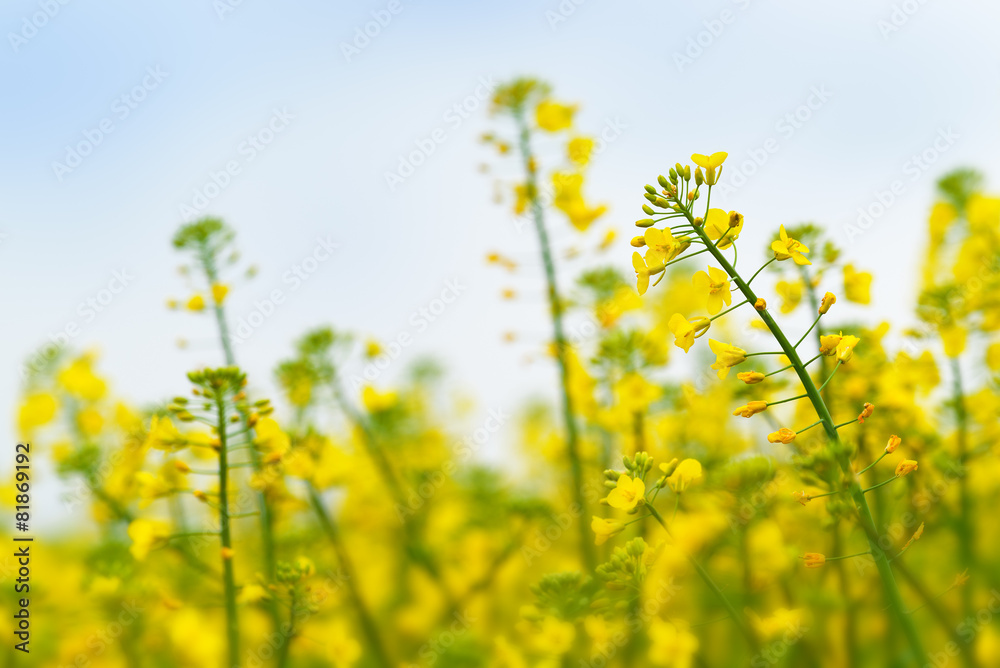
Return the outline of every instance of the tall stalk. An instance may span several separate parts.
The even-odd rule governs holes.
[[[513,114],[518,128],[519,150],[526,176],[526,185],[535,229],[538,237],[545,274],[548,298],[553,328],[553,339],[559,372],[562,410],[573,490],[573,496],[577,511],[580,551],[584,566],[589,570],[596,567],[596,552],[589,539],[587,504],[585,496],[582,464],[579,452],[579,436],[569,386],[568,343],[565,337],[563,319],[563,306],[557,283],[556,271],[544,218],[544,211],[538,195],[536,162],[530,147],[530,133],[523,106],[514,110]]]
[[[818,416],[837,458],[838,463],[845,478],[849,481],[847,490],[857,509],[859,521],[867,536],[872,555],[883,584],[888,602],[920,665],[926,665],[929,661],[916,627],[906,610],[886,554],[878,544],[878,533],[868,504],[863,491],[852,469],[848,453],[841,443],[837,428],[826,404],[796,350],[766,308],[757,311],[793,368]],[[697,235],[715,259],[733,280],[740,291],[750,304],[756,304],[758,297],[700,225],[694,225],[694,217],[687,208],[682,211]]]
[[[229,662],[230,668],[239,668],[239,633],[236,602],[236,591],[232,556],[232,542],[230,525],[228,488],[229,482],[225,400],[224,392],[218,391],[215,397],[219,442],[219,498],[220,532],[222,552],[224,595],[226,614],[226,628]]]

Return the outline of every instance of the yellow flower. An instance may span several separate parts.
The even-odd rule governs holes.
[[[166,541],[170,534],[170,526],[164,522],[145,519],[136,519],[129,524],[127,532],[132,541],[130,552],[136,560],[141,561],[145,559],[153,548],[166,544]]]
[[[820,315],[827,314],[829,310],[836,302],[836,296],[832,293],[826,292],[821,302],[818,312]]]
[[[737,378],[748,385],[761,383],[765,378],[765,374],[757,371],[752,371],[750,372],[741,372],[737,374]]]
[[[714,169],[722,165],[728,156],[728,152],[716,152],[710,155],[698,154],[693,154],[690,159],[697,165],[705,169]]]
[[[941,328],[940,333],[946,356],[953,358],[958,357],[964,350],[966,346],[967,332],[963,327],[955,324],[951,324]]]
[[[637,290],[639,295],[643,295],[648,289],[650,276],[664,271],[664,267],[661,265],[650,268],[646,264],[642,256],[637,252],[633,252],[632,259],[633,267],[636,273],[637,281]]]
[[[564,654],[572,648],[576,633],[574,624],[568,621],[564,621],[552,616],[546,616],[542,621],[538,630],[538,635],[533,638],[535,648],[543,654],[558,655]]]
[[[799,280],[790,281],[780,280],[776,284],[775,289],[777,293],[782,299],[782,304],[780,310],[783,314],[792,313],[801,301],[803,294],[803,282]]]
[[[873,414],[874,410],[874,405],[868,402],[864,402],[863,409],[858,418],[858,422],[862,424],[864,423],[865,419],[869,418]]]
[[[280,427],[278,423],[272,418],[266,417],[259,420],[255,426],[256,434],[254,442],[263,453],[282,455],[290,449],[290,438]]]
[[[682,314],[674,313],[668,322],[668,329],[675,337],[675,345],[687,352],[693,344],[695,338],[707,331],[710,326],[711,321],[706,318],[696,318],[689,322]]]
[[[212,285],[211,289],[213,300],[216,305],[222,305],[228,293],[229,289],[227,285],[217,283]]]
[[[898,447],[901,443],[901,438],[894,434],[889,437],[888,442],[884,450],[887,453],[893,453]]]
[[[771,443],[776,443],[789,444],[794,440],[797,434],[793,430],[786,428],[780,428],[778,431],[770,433],[767,440]]]
[[[717,358],[716,362],[711,365],[711,368],[717,370],[717,374],[720,379],[726,378],[731,367],[738,365],[746,360],[746,352],[740,348],[733,345],[710,339],[709,341],[711,350],[716,354]]]
[[[794,500],[802,505],[806,505],[809,501],[813,500],[811,496],[803,490],[804,491],[797,491],[792,494]]]
[[[101,398],[106,392],[106,384],[93,371],[91,358],[86,355],[75,360],[66,368],[59,373],[57,380],[69,393],[79,398],[89,401],[95,401]]]
[[[690,485],[700,480],[703,476],[702,467],[699,461],[695,459],[688,458],[681,461],[671,475],[667,478],[667,482],[670,488],[676,493],[682,493]]]
[[[708,156],[701,154],[694,154],[690,157],[694,163],[706,170],[706,183],[711,186],[716,184],[719,172],[719,168],[729,155],[725,152],[716,152]]]
[[[45,425],[54,418],[57,406],[55,398],[50,394],[42,392],[29,395],[19,409],[18,418],[19,429],[23,433],[27,433],[35,428]]]
[[[565,214],[576,229],[580,231],[586,231],[591,224],[607,210],[607,206],[601,205],[594,207],[588,206],[582,194],[584,178],[580,173],[557,172],[552,175],[552,180],[554,192],[553,205]]]
[[[639,478],[631,478],[630,476],[623,474],[618,479],[616,488],[612,489],[607,498],[608,504],[612,507],[621,510],[630,510],[636,507],[639,502],[644,498],[645,488],[643,481]]]
[[[780,238],[772,243],[771,248],[774,252],[775,258],[779,261],[790,259],[794,260],[795,264],[802,266],[811,264],[811,261],[803,255],[810,250],[801,242],[788,236],[783,224],[780,227]]]
[[[177,450],[187,445],[187,441],[176,428],[169,417],[161,417],[154,415],[151,419],[150,427],[144,446],[156,449],[170,451]]]
[[[593,516],[592,519],[591,527],[595,534],[595,545],[603,545],[607,540],[619,534],[625,527],[624,523],[617,521]]]
[[[373,413],[383,412],[393,407],[397,402],[398,398],[396,393],[392,391],[388,391],[381,393],[376,390],[371,386],[365,386],[362,391],[362,402],[368,412]]]
[[[733,413],[734,416],[741,416],[747,418],[749,418],[756,414],[763,412],[768,406],[767,402],[763,401],[751,401],[746,404],[736,409]]]
[[[724,270],[709,266],[708,272],[700,271],[694,274],[692,281],[695,288],[702,292],[708,292],[707,309],[710,315],[715,315],[721,310],[723,305],[730,307],[732,300],[730,281],[728,274]]]
[[[854,350],[860,341],[858,337],[850,335],[846,335],[841,337],[836,346],[836,354],[839,361],[843,363],[849,362],[853,356]]]
[[[242,589],[237,598],[237,602],[241,604],[254,603],[268,598],[269,595],[266,589],[262,586],[258,584],[247,584]]]
[[[842,338],[843,338],[842,334],[832,335],[821,335],[820,340],[820,353],[826,356],[831,356],[835,354]]]
[[[202,295],[196,294],[190,298],[186,305],[186,308],[192,311],[198,312],[202,311],[205,307],[205,301]]]
[[[843,271],[844,281],[844,295],[847,300],[855,303],[864,304],[870,304],[870,288],[872,279],[872,275],[867,272],[857,272],[852,264],[844,265]]]
[[[803,555],[806,568],[816,568],[820,567],[826,563],[826,559],[825,555],[818,553],[807,553]]]
[[[694,664],[694,658],[699,648],[699,639],[689,631],[682,621],[676,624],[655,617],[650,624],[649,630],[650,645],[647,656],[650,664],[672,668],[691,668]]]
[[[723,239],[718,244],[718,248],[725,249],[732,245],[732,242],[738,238],[743,226],[743,221],[742,216],[739,217],[738,222],[735,228],[730,227],[731,215],[736,212],[728,213],[721,209],[710,209],[704,224],[704,228],[705,232],[710,239],[714,240]]]
[[[104,423],[104,419],[98,411],[92,408],[88,408],[80,411],[76,417],[78,426],[81,432],[87,436],[93,436],[97,434],[102,430]]]
[[[573,120],[573,116],[576,110],[576,106],[568,106],[547,100],[540,103],[536,109],[536,122],[540,128],[549,132],[556,132],[571,127]]]
[[[573,162],[581,166],[587,165],[594,147],[594,140],[589,138],[581,137],[576,137],[569,141],[567,148],[568,158]]]
[[[895,470],[895,477],[903,477],[918,469],[918,462],[914,460],[904,459],[897,466]]]
[[[675,238],[669,230],[661,230],[657,228],[646,228],[643,237],[647,250],[644,258],[647,266],[654,267],[667,263],[675,258],[690,246],[690,240],[686,238]]]

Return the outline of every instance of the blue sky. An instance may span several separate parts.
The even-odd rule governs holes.
[[[169,240],[198,193],[214,193],[203,212],[225,218],[237,231],[243,257],[261,268],[255,281],[237,285],[231,302],[234,321],[249,317],[275,288],[288,297],[238,349],[239,360],[266,391],[272,367],[306,328],[327,322],[386,341],[410,341],[376,382],[386,385],[411,361],[430,353],[448,364],[453,389],[477,398],[472,423],[491,408],[513,412],[526,394],[548,395],[554,371],[547,363],[523,364],[548,336],[535,238],[492,201],[493,177],[515,173],[476,141],[483,130],[504,129],[477,99],[483,84],[527,73],[550,80],[560,98],[580,103],[579,130],[614,135],[590,171],[589,194],[610,206],[608,215],[582,240],[560,220],[551,220],[556,247],[592,249],[608,226],[618,228],[623,242],[607,254],[564,264],[563,283],[587,264],[612,262],[629,271],[627,238],[641,202],[641,185],[692,153],[728,150],[730,175],[746,175],[719,203],[745,213],[747,248],[759,247],[779,224],[813,220],[826,225],[857,267],[877,270],[873,308],[847,316],[906,318],[935,178],[955,166],[978,166],[992,185],[999,169],[996,4],[966,1],[730,2],[666,3],[593,0],[485,3],[408,0],[341,3],[241,1],[151,3],[8,0],[0,10],[0,80],[6,104],[0,105],[0,276],[5,283],[0,431],[11,434],[21,363],[50,336],[74,324],[73,347],[99,349],[115,393],[138,402],[154,401],[184,389],[183,369],[219,362],[208,319],[166,311],[164,301],[188,294]],[[432,136],[435,150],[401,183],[390,189],[385,174]],[[338,248],[295,288],[287,274],[322,246],[322,239]],[[512,279],[482,262],[494,248],[525,261],[522,272]],[[124,270],[129,283],[91,318],[87,306]],[[458,298],[431,322],[418,313],[457,285]],[[80,142],[95,144],[71,171],[57,167]],[[859,213],[893,201],[857,235]],[[508,284],[525,296],[511,305],[498,298]],[[524,343],[503,345],[500,331],[519,331]],[[379,20],[383,23],[366,44],[356,35]],[[498,165],[493,176],[477,171],[482,162]],[[173,346],[179,336],[193,342],[186,351]]]

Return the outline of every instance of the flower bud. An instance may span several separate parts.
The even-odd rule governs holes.
[[[656,222],[651,218],[644,219],[636,220],[635,225],[638,227],[643,228],[647,228],[652,226]]]
[[[889,437],[887,445],[885,447],[885,452],[890,454],[894,452],[898,447],[901,443],[901,438],[894,434]]]
[[[897,466],[895,470],[895,475],[897,478],[905,476],[918,469],[918,462],[914,460],[902,460]]]
[[[636,236],[631,239],[630,245],[637,248],[645,246],[646,244],[645,240],[643,236]]]
[[[828,312],[832,305],[836,303],[836,296],[832,293],[826,292],[823,298],[818,312],[822,315],[828,313]]]
[[[754,304],[754,308],[758,311],[762,311],[766,310],[767,306],[766,301],[762,298],[758,298]]]

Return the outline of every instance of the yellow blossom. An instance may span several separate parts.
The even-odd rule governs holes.
[[[776,443],[789,444],[794,440],[797,434],[793,430],[786,428],[780,428],[778,431],[770,433],[767,440],[771,443]]]
[[[826,356],[831,356],[835,354],[843,336],[840,334],[832,334],[830,335],[821,335],[820,340],[820,353]]]
[[[687,487],[703,478],[702,467],[699,461],[695,459],[688,458],[681,461],[671,475],[667,478],[667,482],[670,488],[676,493],[680,493],[686,490]]]
[[[144,446],[156,449],[170,451],[180,449],[186,445],[187,441],[176,428],[169,417],[162,417],[154,415],[151,419],[150,428]]]
[[[621,510],[630,510],[636,507],[639,502],[644,498],[645,488],[643,481],[639,478],[633,478],[624,474],[619,477],[616,487],[610,491],[607,498],[608,504],[612,507]]]
[[[853,356],[854,350],[860,341],[858,337],[850,335],[846,335],[841,337],[836,346],[836,354],[839,361],[843,363],[849,362]]]
[[[36,428],[47,424],[54,418],[57,406],[55,398],[50,393],[41,392],[28,395],[20,407],[18,414],[18,425],[21,433],[27,433]]]
[[[212,285],[211,290],[213,300],[216,305],[222,305],[229,291],[229,287],[224,284],[217,283]]]
[[[844,295],[847,300],[855,303],[864,304],[870,304],[870,288],[872,279],[872,275],[867,272],[857,272],[852,264],[844,265],[843,271],[844,283]]]
[[[151,550],[165,544],[170,533],[170,526],[164,522],[145,519],[136,519],[129,524],[127,532],[132,541],[130,552],[136,560],[143,561],[148,555]]]
[[[875,406],[869,402],[865,402],[863,406],[863,411],[859,414],[858,419],[859,423],[863,424],[865,420],[873,414]]]
[[[668,329],[675,337],[675,345],[688,353],[696,338],[707,331],[711,323],[707,318],[696,318],[689,322],[682,314],[674,313],[668,322]]]
[[[198,312],[202,311],[205,307],[205,301],[203,295],[197,294],[190,298],[186,304],[186,309],[193,311]]]
[[[763,412],[768,406],[767,402],[763,401],[751,401],[746,404],[736,409],[733,413],[734,416],[741,416],[745,418],[749,418],[756,414]]]
[[[805,553],[803,556],[806,568],[818,568],[826,563],[826,556],[820,553]]]
[[[91,356],[86,355],[75,360],[58,374],[58,382],[69,393],[79,398],[89,401],[95,401],[101,398],[106,392],[106,383],[93,372]]]
[[[650,664],[672,668],[690,668],[695,665],[695,656],[699,648],[699,640],[687,627],[683,622],[673,623],[656,618],[651,621],[648,632],[650,641],[647,657]]]
[[[832,306],[836,303],[836,296],[830,292],[826,292],[823,297],[818,312],[821,315],[827,314]]]
[[[698,166],[706,170],[706,183],[711,186],[716,184],[720,171],[719,169],[728,156],[727,152],[716,152],[710,155],[694,154],[691,157],[692,161]]]
[[[582,193],[584,178],[582,174],[578,173],[556,172],[552,176],[554,194],[553,199],[553,205],[567,216],[574,227],[581,232],[587,230],[591,224],[608,209],[604,204],[593,207],[587,204]]]
[[[708,293],[707,309],[710,315],[715,315],[722,309],[723,305],[730,306],[732,301],[730,280],[728,274],[723,270],[709,266],[707,272],[701,271],[695,273],[692,280],[694,287],[703,293]]]
[[[594,140],[590,138],[580,137],[575,137],[568,142],[567,149],[568,158],[573,162],[581,166],[587,165],[594,147]]]
[[[637,290],[640,295],[644,295],[648,288],[650,276],[655,273],[659,273],[665,271],[662,265],[652,267],[648,267],[643,258],[638,252],[633,252],[632,259],[633,267],[636,273],[637,281]]]
[[[901,443],[901,438],[894,434],[889,437],[888,442],[884,449],[885,453],[893,453],[898,447]]]
[[[811,261],[803,255],[810,250],[801,242],[788,236],[784,226],[780,225],[780,238],[772,243],[771,248],[774,252],[776,260],[780,261],[791,259],[798,265],[810,265]]]
[[[367,411],[371,413],[383,412],[395,406],[398,400],[397,394],[393,391],[379,392],[371,386],[365,386],[362,391],[362,402]]]
[[[914,460],[905,459],[900,461],[895,470],[895,477],[903,477],[918,469],[918,462]]]
[[[593,516],[592,519],[591,528],[595,534],[595,541],[596,545],[602,545],[609,539],[617,535],[624,530],[625,526],[623,522]]]
[[[732,212],[728,213],[721,209],[710,209],[704,224],[704,231],[711,240],[723,239],[718,242],[718,248],[725,249],[731,246],[734,240],[738,238],[743,226],[743,221],[741,216],[735,228],[730,227],[730,221]]]
[[[950,324],[941,328],[940,334],[944,348],[945,355],[952,358],[958,357],[965,349],[967,337],[967,333],[966,329],[956,324]]]
[[[757,384],[763,381],[766,376],[762,372],[754,371],[748,372],[741,372],[737,374],[737,378],[748,385]]]
[[[102,430],[104,423],[104,419],[98,411],[92,408],[87,408],[80,411],[76,417],[77,424],[82,434],[89,436],[95,436]]]
[[[575,106],[563,105],[553,101],[547,100],[538,104],[536,111],[536,122],[540,128],[549,132],[555,132],[572,127],[573,117],[576,110]]]
[[[802,505],[806,505],[812,498],[808,493],[804,491],[797,491],[792,494],[794,500]]]
[[[717,374],[720,379],[726,378],[731,367],[738,365],[746,360],[746,351],[733,345],[710,339],[709,341],[711,350],[715,353],[717,357],[716,362],[711,365],[711,368],[717,370]]]
[[[645,230],[643,237],[647,250],[644,257],[647,266],[652,268],[667,263],[675,258],[690,246],[690,240],[686,238],[675,238],[670,231],[651,227]]]
[[[798,279],[793,281],[779,280],[776,284],[775,288],[776,292],[782,299],[780,311],[785,314],[790,313],[798,306],[802,299],[804,286],[802,281]]]

